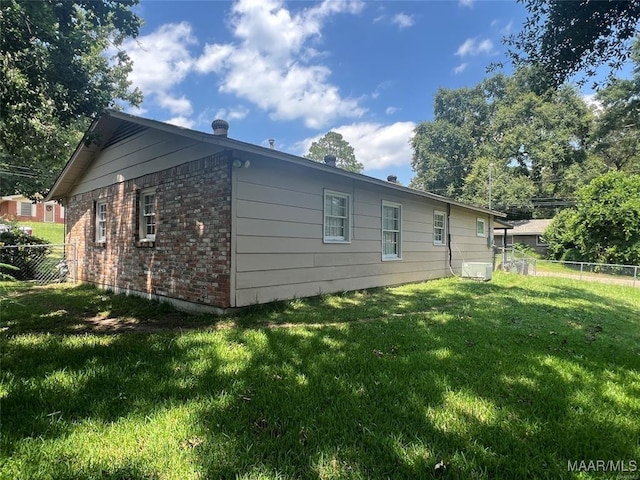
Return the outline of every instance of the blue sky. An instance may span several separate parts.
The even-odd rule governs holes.
[[[365,165],[364,173],[381,179],[394,173],[405,186],[412,179],[410,139],[416,123],[432,119],[434,95],[439,87],[456,88],[478,84],[486,75],[486,67],[492,62],[506,61],[502,37],[519,30],[526,16],[526,8],[514,1],[449,0],[435,1],[391,1],[329,0],[324,2],[267,0],[247,1],[178,1],[142,0],[135,12],[145,21],[138,38],[123,45],[135,64],[129,79],[145,94],[143,105],[131,113],[210,133],[212,119],[225,118],[230,124],[229,137],[268,147],[268,138],[274,138],[276,149],[300,155],[306,153],[310,144],[330,130],[339,131],[354,148],[357,159]]]

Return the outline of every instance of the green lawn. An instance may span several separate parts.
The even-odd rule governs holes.
[[[31,227],[33,231],[33,235],[46,240],[50,243],[56,244],[60,244],[64,243],[64,224],[44,222],[15,222],[19,226],[26,226]]]
[[[640,296],[637,289],[553,278],[532,278],[498,273],[490,284],[452,279],[256,307],[236,317],[186,316],[164,305],[115,295],[84,286],[29,287],[24,284],[3,284],[0,405],[0,479],[242,479],[531,478],[616,478],[619,473],[568,472],[568,463],[602,460],[640,466]],[[96,323],[108,327],[110,317],[139,330],[112,334],[95,331]]]

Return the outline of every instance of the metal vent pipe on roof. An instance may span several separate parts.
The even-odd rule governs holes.
[[[217,119],[212,122],[212,124],[213,134],[219,136],[227,137],[228,136],[229,124],[228,122],[222,119]]]

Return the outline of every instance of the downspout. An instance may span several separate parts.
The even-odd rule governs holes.
[[[452,237],[450,229],[451,204],[447,202],[447,222],[446,227],[447,235],[448,255],[448,259],[449,267],[451,274],[455,276],[452,266],[452,247],[451,243]]]

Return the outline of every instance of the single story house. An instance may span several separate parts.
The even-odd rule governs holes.
[[[532,220],[526,220],[508,221],[511,227],[508,232],[504,227],[496,226],[494,232],[494,236],[496,245],[510,247],[516,244],[522,244],[530,247],[538,253],[545,254],[548,246],[543,237],[544,232],[551,223],[553,219],[534,219]]]
[[[35,202],[21,195],[12,195],[0,197],[0,218],[12,221],[43,222],[60,223],[64,223],[64,207],[56,202],[52,201],[43,202],[41,201]]]
[[[432,279],[461,272],[463,262],[492,262],[493,220],[503,214],[335,167],[335,163],[320,163],[280,151],[228,138],[228,123],[220,120],[213,121],[213,133],[205,133],[109,110],[95,120],[50,190],[47,199],[60,201],[66,208],[66,241],[76,245],[78,279],[117,291],[170,300],[181,308],[219,311],[258,303]]]

